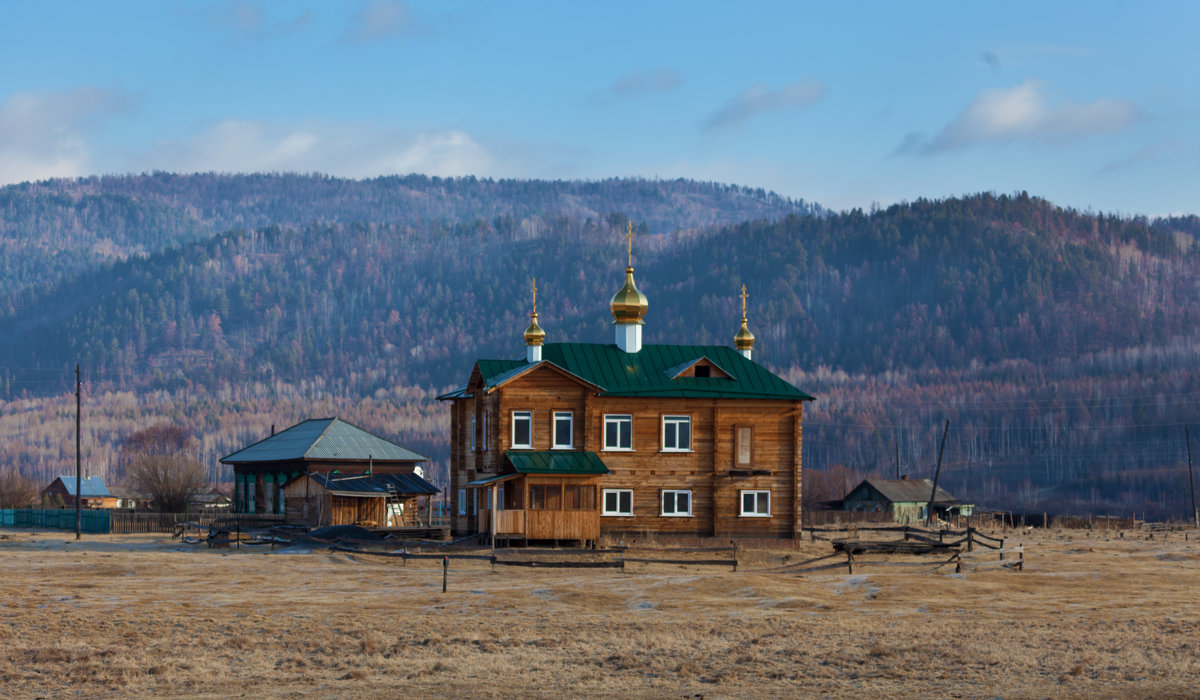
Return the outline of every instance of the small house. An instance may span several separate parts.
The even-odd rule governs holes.
[[[90,476],[79,478],[79,500],[81,508],[118,508],[118,499],[110,493],[101,477]],[[76,476],[59,476],[41,491],[43,501],[52,504],[61,504],[65,506],[74,506],[76,501]]]
[[[117,504],[115,507],[119,509],[144,510],[150,509],[153,500],[152,496],[138,492],[137,490],[131,487],[115,485],[108,488],[111,495],[117,499]]]
[[[284,485],[307,473],[414,473],[428,458],[389,440],[334,417],[307,420],[265,438],[221,459],[221,463],[233,466],[235,480],[233,500],[234,512],[282,514],[286,512]]]
[[[428,515],[432,497],[440,492],[436,487],[417,474],[395,473],[310,473],[296,477],[284,485],[287,522],[308,525],[313,527],[351,524],[369,527],[395,527],[428,525]]]
[[[890,479],[867,478],[850,490],[842,500],[842,510],[853,512],[890,512],[897,523],[911,523],[925,520],[932,493],[934,515],[940,518],[956,515],[970,516],[974,505],[960,501],[939,486],[934,494],[933,482],[929,479]]]

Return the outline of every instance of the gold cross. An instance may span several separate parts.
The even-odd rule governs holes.
[[[532,288],[531,286],[533,301],[533,308],[532,310],[533,314],[537,314],[536,298],[537,292],[536,277],[534,277],[532,283]]]
[[[628,233],[626,237],[627,239],[629,255],[628,260],[628,266],[632,268],[632,243],[633,235],[632,222],[633,221],[629,220],[628,225]]]
[[[749,295],[746,291],[746,287],[743,283],[742,288],[740,296],[742,301],[742,309],[743,321],[746,317],[746,301]]]

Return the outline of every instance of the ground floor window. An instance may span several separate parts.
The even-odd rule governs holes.
[[[458,515],[463,516],[467,514],[467,505],[466,490],[461,488],[458,493]]]
[[[661,515],[678,517],[681,516],[691,516],[691,490],[662,490],[662,502]]]
[[[746,517],[770,517],[770,490],[744,490],[740,492],[741,496],[741,506],[740,515]]]
[[[619,516],[628,516],[632,515],[632,490],[626,489],[603,489],[603,506],[602,515]]]
[[[562,491],[560,485],[531,485],[529,488],[529,510],[562,510]]]
[[[595,510],[595,487],[591,485],[566,485],[564,488],[564,502],[566,510]]]

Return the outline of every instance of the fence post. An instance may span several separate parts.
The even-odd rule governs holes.
[[[853,574],[853,560],[851,548],[847,548],[846,551],[847,556],[847,560],[848,574],[851,575]]]
[[[442,592],[445,593],[447,592],[447,581],[448,577],[449,557],[444,555],[443,562],[443,571]]]
[[[1004,548],[1005,544],[1005,540],[1001,538],[1000,543],[999,560],[1004,562],[1005,558]]]
[[[1019,559],[1017,567],[1019,571],[1023,571],[1024,555],[1024,550],[1023,545],[1019,545]]]
[[[967,551],[972,553],[973,549],[973,544],[974,528],[968,525],[967,532]]]

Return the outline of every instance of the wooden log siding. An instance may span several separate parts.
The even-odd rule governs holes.
[[[533,415],[532,450],[552,449],[551,423],[553,411],[572,411],[575,449],[586,446],[600,456],[612,473],[598,479],[597,506],[600,510],[602,489],[631,489],[633,493],[633,516],[601,516],[601,532],[660,533],[669,535],[763,537],[796,537],[799,524],[800,416],[793,401],[726,400],[595,396],[590,388],[554,370],[541,367],[495,391],[497,420],[495,434],[498,455],[511,446],[512,411],[531,411]],[[692,448],[691,452],[662,452],[662,415],[690,415]],[[604,451],[604,416],[615,414],[633,415],[632,451]],[[751,470],[765,473],[733,476],[736,437],[733,426],[750,427],[753,440]],[[740,499],[742,490],[768,490],[771,494],[771,517],[740,517]],[[691,490],[691,517],[661,516],[662,490]]]

